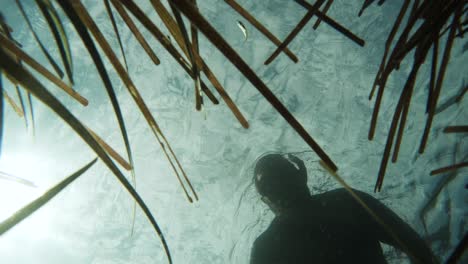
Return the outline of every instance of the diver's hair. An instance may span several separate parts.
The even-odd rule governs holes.
[[[307,182],[307,175],[302,168],[299,168],[301,165],[289,159],[286,155],[278,153],[269,153],[257,159],[254,170],[254,181],[256,188],[260,195],[267,197],[272,201],[276,203],[291,199],[299,194],[308,193]],[[296,156],[295,159],[299,159]]]
[[[266,156],[273,154],[277,154],[284,155],[280,153],[272,151],[267,151],[269,152],[266,152],[257,157],[253,163],[253,164],[249,165],[251,166],[251,173],[253,177],[252,178],[252,182],[254,185],[256,176],[255,174],[255,170],[256,166],[260,160],[264,158]]]

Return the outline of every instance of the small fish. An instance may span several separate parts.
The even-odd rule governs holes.
[[[243,33],[245,38],[244,41],[244,42],[247,41],[248,35],[247,29],[246,28],[242,22],[241,21],[237,21],[237,24],[239,28],[240,28]]]

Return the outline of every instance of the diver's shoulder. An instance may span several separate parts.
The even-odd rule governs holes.
[[[325,199],[329,198],[345,196],[349,195],[348,191],[344,188],[339,188],[335,189],[318,194],[312,195],[312,198],[317,199]]]
[[[271,247],[271,244],[274,239],[275,235],[275,230],[276,228],[270,224],[270,226],[257,237],[254,242],[253,247],[256,250],[254,251],[258,251],[262,252],[266,250]]]
[[[259,235],[255,241],[256,244],[261,244],[266,241],[268,241],[274,236],[278,229],[279,221],[278,217],[275,217],[275,219],[273,219],[267,228]]]
[[[356,201],[352,196],[349,191],[344,188],[338,188],[319,194],[317,194],[312,196],[312,200],[323,202],[335,202],[341,204],[356,203]],[[370,195],[366,193],[359,190],[353,189],[352,190],[358,197],[363,198],[367,200]]]
[[[351,196],[350,192],[347,189],[343,188],[337,188],[320,194],[314,195],[316,197],[336,196]],[[362,191],[352,188],[351,189],[352,191],[359,196],[365,195],[363,196],[367,196],[370,195]]]

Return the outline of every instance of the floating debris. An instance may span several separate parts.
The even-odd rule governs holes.
[[[0,170],[0,179],[1,179],[9,181],[16,182],[22,184],[26,186],[33,187],[37,187],[34,183],[26,179],[24,179],[20,177],[15,176],[8,173],[2,172]]]
[[[240,28],[243,33],[245,38],[244,41],[244,42],[247,41],[248,37],[248,33],[246,28],[244,24],[240,21],[237,21],[237,24],[239,28]]]

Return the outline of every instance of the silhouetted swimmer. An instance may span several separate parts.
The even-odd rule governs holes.
[[[271,154],[262,158],[257,162],[254,173],[256,187],[264,202],[269,206],[276,216],[266,231],[256,239],[251,252],[250,264],[300,264],[323,263],[368,263],[372,264],[387,263],[382,251],[380,242],[390,245],[403,251],[409,256],[413,263],[438,263],[436,259],[427,245],[416,232],[390,209],[368,194],[355,190],[356,193],[377,216],[381,218],[392,232],[393,236],[380,224],[344,189],[338,189],[315,195],[311,195],[307,186],[307,172],[303,162],[297,157],[291,155],[287,158],[279,154]],[[398,238],[399,242],[394,237]]]

